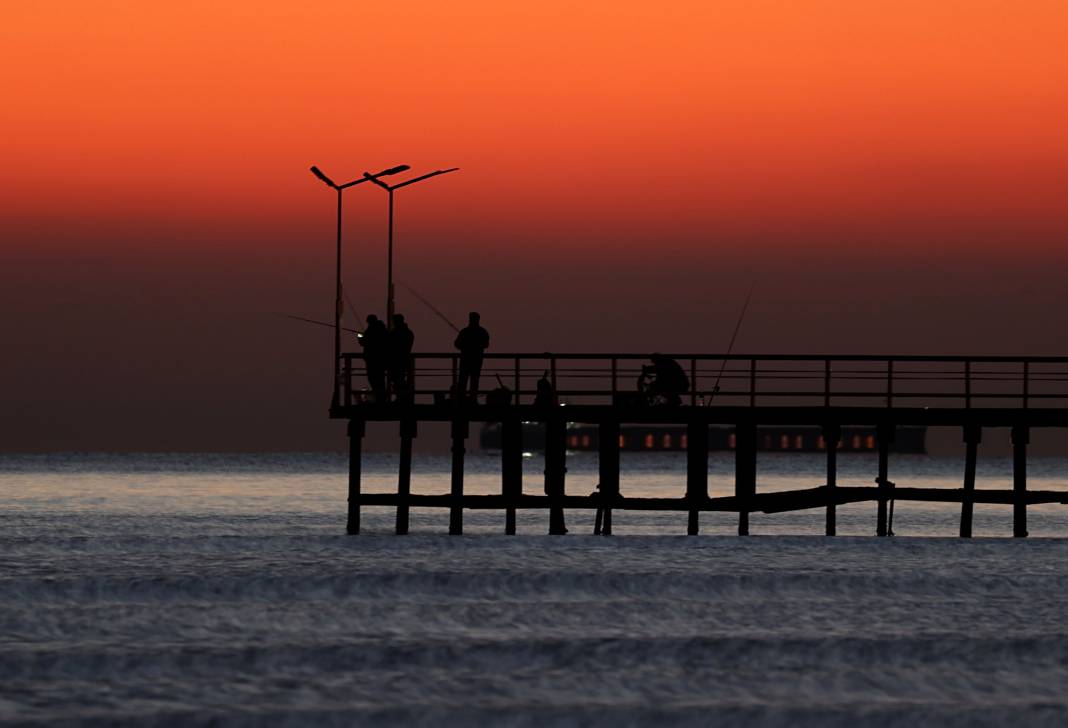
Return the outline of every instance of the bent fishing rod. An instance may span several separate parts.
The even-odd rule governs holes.
[[[712,400],[719,391],[719,386],[727,364],[728,358],[732,352],[738,334],[752,297],[755,286],[755,281],[753,281],[750,286],[745,300],[731,337],[725,357],[723,360],[713,388],[706,406],[711,406]]]
[[[461,330],[443,313],[438,309],[427,299],[420,294],[407,284],[401,283],[402,286],[406,289],[422,303],[426,306],[439,318],[457,333]]]

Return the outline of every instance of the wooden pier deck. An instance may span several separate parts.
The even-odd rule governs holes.
[[[699,534],[701,512],[737,512],[739,535],[749,534],[749,514],[825,508],[827,536],[837,533],[836,506],[851,503],[874,502],[876,536],[891,535],[893,501],[932,501],[961,504],[960,537],[971,537],[973,505],[983,503],[1011,505],[1014,537],[1027,536],[1027,506],[1048,503],[1068,504],[1068,492],[1027,490],[1027,449],[1032,428],[1068,428],[1068,357],[978,357],[668,354],[686,369],[691,385],[681,405],[651,404],[636,394],[635,383],[647,354],[486,354],[482,382],[491,382],[499,375],[511,392],[509,404],[459,402],[449,395],[458,377],[457,354],[418,354],[411,359],[411,396],[404,402],[374,403],[364,389],[363,362],[359,354],[342,354],[330,416],[348,421],[350,449],[348,533],[359,534],[361,506],[385,506],[397,508],[396,533],[407,533],[410,507],[447,508],[450,513],[450,534],[462,534],[465,509],[498,509],[504,512],[504,532],[514,534],[517,509],[545,509],[549,534],[564,534],[564,509],[594,509],[602,512],[602,533],[612,534],[612,510],[687,512],[686,533]],[[620,424],[659,423],[684,426],[687,472],[684,492],[674,498],[631,498],[620,492]],[[806,425],[822,427],[821,443],[826,454],[826,479],[813,487],[785,492],[757,492],[757,427],[764,425]],[[907,426],[959,427],[966,448],[960,489],[914,487],[892,481],[890,456],[896,428]],[[421,422],[450,422],[453,455],[450,493],[431,495],[411,494],[412,441]],[[398,422],[400,460],[396,493],[361,493],[361,451],[367,422]],[[501,493],[496,495],[464,494],[464,459],[471,423],[501,422]],[[593,497],[566,493],[566,434],[569,421],[598,427],[600,493]],[[838,483],[837,454],[843,425],[874,426],[878,463],[870,487]],[[1013,447],[1013,488],[976,490],[976,462],[983,430],[1008,427]],[[734,495],[711,497],[708,480],[709,426],[732,426],[735,469]],[[544,494],[522,493],[522,422],[542,422],[546,427]],[[545,373],[561,405],[534,405],[535,381]]]

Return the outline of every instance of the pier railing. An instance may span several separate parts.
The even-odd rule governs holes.
[[[691,383],[682,404],[745,406],[971,407],[1033,408],[1064,407],[1068,396],[1068,357],[815,355],[666,354],[681,365]],[[615,404],[640,401],[637,383],[643,366],[651,362],[646,354],[520,353],[486,353],[479,390],[483,393],[502,385],[511,390],[511,403],[532,404],[540,377],[547,377],[560,401],[575,404]],[[448,402],[459,375],[459,356],[455,353],[422,353],[411,356],[410,370],[412,400],[424,404]],[[361,353],[342,354],[343,403],[346,407],[372,402]]]

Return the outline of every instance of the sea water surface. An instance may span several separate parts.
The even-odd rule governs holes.
[[[392,509],[365,508],[361,536],[344,536],[346,473],[341,455],[69,455],[0,457],[0,722],[23,725],[350,725],[354,724],[493,725],[1065,725],[1068,721],[1068,506],[1031,507],[1029,540],[1011,540],[1011,507],[976,505],[975,540],[957,539],[959,505],[897,503],[893,538],[876,540],[873,503],[839,507],[839,538],[824,538],[822,510],[751,517],[752,537],[736,537],[736,515],[703,514],[701,537],[685,537],[685,514],[615,512],[613,537],[592,537],[592,513],[569,510],[567,537],[547,537],[544,512],[520,512],[518,536],[505,537],[500,511],[466,512],[464,537],[447,537],[447,512],[413,509],[410,536],[394,537]],[[685,483],[683,455],[624,454],[624,495],[681,495]],[[819,485],[824,463],[818,455],[760,455],[760,490]],[[900,484],[959,488],[962,462],[921,456],[894,456],[891,477]],[[469,455],[467,489],[488,494],[500,488],[496,456]],[[417,458],[413,491],[448,491],[448,459]],[[1068,490],[1068,460],[1032,460],[1030,487]],[[596,454],[573,454],[568,463],[568,492],[589,493],[596,482]],[[396,458],[367,456],[364,486],[370,491],[396,488]],[[876,464],[871,456],[842,455],[841,484],[871,484]],[[1011,463],[989,459],[981,463],[978,487],[1010,487]],[[716,454],[709,463],[712,495],[730,493],[732,462]],[[542,463],[526,460],[526,491],[540,492]]]

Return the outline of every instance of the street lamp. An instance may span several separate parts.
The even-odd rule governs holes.
[[[376,182],[378,177],[391,175],[406,171],[411,168],[407,165],[400,165],[379,172],[373,175],[366,174],[359,179],[343,184],[337,184],[326,175],[316,166],[312,166],[310,170],[318,179],[337,192],[336,268],[336,294],[334,323],[335,333],[334,358],[334,387],[331,406],[335,407],[339,404],[340,396],[341,373],[340,368],[341,344],[341,317],[343,306],[342,300],[343,296],[341,277],[342,225],[342,194],[345,189],[370,180]]]
[[[388,215],[388,254],[387,277],[387,327],[392,328],[393,324],[394,302],[393,269],[393,244],[394,190],[440,175],[460,170],[457,168],[450,168],[433,172],[390,186],[376,178],[382,174],[374,175],[364,172],[364,180],[372,182],[386,190],[389,198]]]

